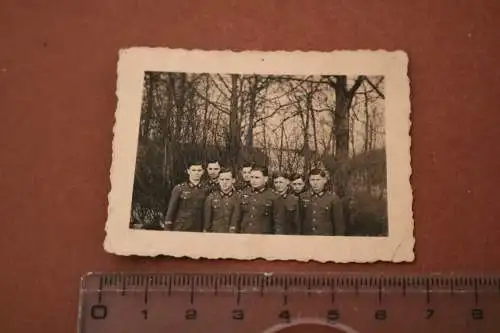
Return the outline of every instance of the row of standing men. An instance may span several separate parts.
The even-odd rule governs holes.
[[[258,234],[335,235],[345,235],[345,226],[341,202],[334,192],[326,189],[327,175],[325,171],[320,169],[311,170],[305,180],[300,176],[291,177],[280,173],[274,174],[270,180],[267,168],[253,165],[244,165],[241,171],[241,179],[237,181],[233,170],[224,168],[216,161],[211,161],[206,166],[199,162],[192,162],[186,170],[189,177],[187,181],[177,185],[173,188],[162,226],[163,230],[178,231]],[[209,175],[207,180],[201,180],[205,172]],[[274,189],[270,188],[271,179]],[[305,189],[307,181],[310,187]]]

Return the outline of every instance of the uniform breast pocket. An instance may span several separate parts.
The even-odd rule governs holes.
[[[216,201],[213,201],[212,204],[212,208],[215,209],[219,209],[221,206],[220,202]]]
[[[248,201],[243,201],[243,199],[240,203],[240,207],[243,212],[247,212],[249,210],[249,206]]]
[[[242,195],[240,200],[241,204],[248,204],[249,202],[249,196],[247,195]]]
[[[264,214],[265,216],[269,216],[271,214],[273,205],[272,202],[268,201],[269,202],[265,202],[264,209]]]
[[[180,198],[184,200],[190,199],[191,197],[191,193],[187,191],[182,191],[184,192],[181,192]]]

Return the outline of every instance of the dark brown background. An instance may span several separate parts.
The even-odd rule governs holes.
[[[24,1],[2,0],[0,15],[0,143],[0,214],[2,221],[0,236],[0,260],[2,267],[0,278],[0,327],[2,332],[70,332],[75,330],[79,276],[88,271],[154,270],[223,271],[379,271],[399,273],[422,272],[477,272],[500,273],[499,169],[500,161],[498,145],[500,116],[499,33],[500,2],[496,0],[386,1],[337,0],[333,1],[203,1],[96,0],[78,1]],[[403,49],[409,53],[412,88],[413,128],[412,156],[417,260],[412,264],[345,265],[285,262],[202,261],[122,257],[106,254],[103,249],[112,137],[115,105],[116,62],[118,49],[129,46],[166,46],[175,48],[288,50],[377,49]]]

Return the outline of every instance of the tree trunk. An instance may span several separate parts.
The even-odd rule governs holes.
[[[174,113],[175,123],[173,130],[173,136],[172,140],[175,142],[180,142],[182,134],[182,121],[184,108],[185,98],[184,100],[186,75],[185,73],[180,73],[178,74],[169,74],[169,87],[171,99],[173,100],[176,109]]]
[[[280,173],[282,171],[283,161],[283,154],[284,136],[284,124],[282,121],[281,126],[281,130],[280,143],[279,160],[279,165],[278,169]]]
[[[209,106],[209,102],[208,98],[209,88],[208,82],[206,82],[205,85],[205,95],[206,97],[204,105],[203,121],[202,126],[202,143],[203,153],[205,156],[202,157],[206,158],[206,151],[208,133],[208,129],[209,127],[207,122]]]
[[[231,76],[231,85],[230,108],[229,131],[229,143],[228,152],[232,167],[236,168],[238,164],[238,157],[240,152],[241,144],[241,131],[239,119],[238,98],[238,81],[239,75],[233,74]]]
[[[335,117],[334,121],[335,141],[335,154],[337,161],[338,168],[337,173],[336,191],[340,197],[345,197],[348,182],[347,167],[347,162],[349,154],[349,98],[347,88],[347,76],[336,76],[335,95]]]
[[[357,152],[356,148],[355,131],[354,125],[355,123],[354,119],[351,119],[349,126],[350,148],[351,146],[351,156],[354,157],[356,156]]]
[[[365,124],[364,128],[365,132],[364,148],[364,152],[366,152],[370,149],[371,133],[370,119],[368,103],[368,95],[366,89],[366,87],[364,87],[364,106]]]
[[[349,105],[347,89],[347,80],[346,76],[337,76],[337,83],[335,86],[335,122],[334,124],[336,140],[336,156],[341,160],[345,160],[348,158],[349,150]]]
[[[174,101],[175,91],[171,90],[175,87],[170,84],[167,87],[166,95],[164,98],[166,99],[166,103],[165,117],[163,121],[163,143],[164,149],[163,172],[163,183],[166,188],[168,188],[170,184],[171,180],[171,176],[173,171],[173,153],[176,149],[175,145],[177,141],[172,136],[173,133],[172,128],[172,119],[174,112]]]
[[[316,116],[313,109],[312,104],[312,95],[308,94],[307,99],[307,113],[311,115],[312,126],[313,132],[313,138],[314,150],[315,154],[318,154],[318,142],[317,137],[316,120]]]
[[[143,118],[143,122],[141,128],[141,140],[147,140],[148,138],[150,123],[151,116],[153,113],[153,103],[154,99],[153,98],[154,94],[153,92],[155,80],[154,74],[151,72],[145,72],[145,87],[146,101],[147,105],[144,111]]]
[[[246,145],[250,147],[253,147],[253,132],[256,113],[256,109],[257,87],[258,81],[257,77],[255,77],[252,82],[249,94],[249,112],[248,125],[245,140]]]
[[[304,144],[304,168],[306,172],[310,172],[310,166],[311,158],[309,142],[309,132],[310,120],[309,111],[308,113],[306,109],[305,115],[304,132],[304,138],[303,136]],[[304,113],[304,110],[301,111]]]

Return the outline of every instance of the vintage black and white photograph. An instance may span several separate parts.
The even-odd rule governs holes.
[[[315,53],[308,62],[308,53],[240,53],[196,51],[139,48],[128,50],[129,81],[120,81],[121,71],[128,68],[119,66],[113,166],[106,245],[109,251],[111,234],[110,224],[124,232],[124,248],[110,251],[124,254],[169,255],[191,255],[169,245],[175,243],[187,248],[197,247],[200,251],[192,257],[249,259],[254,258],[335,261],[370,261],[388,259],[376,256],[383,243],[405,248],[403,261],[413,254],[409,145],[409,105],[403,104],[409,97],[405,54],[401,53],[359,51],[374,68],[363,69],[367,64],[357,63],[360,54],[350,57],[347,52]],[[120,205],[113,207],[113,193],[118,185],[112,181],[114,172],[129,175],[121,180],[127,184],[128,191],[114,194],[124,199]],[[391,213],[391,205],[398,205],[399,200],[408,211],[397,214]],[[303,250],[299,257],[291,256],[296,246],[318,248]],[[128,158],[125,164],[117,165],[117,155],[124,151]],[[140,251],[126,251],[138,247],[133,242],[135,237],[146,246]],[[317,259],[312,254],[321,251],[334,251]],[[113,210],[120,210],[120,220],[112,220]],[[130,144],[116,142],[122,134]],[[374,240],[372,250],[368,244],[363,240]],[[352,252],[357,250],[364,253],[358,257]],[[404,101],[397,109],[397,100]]]

